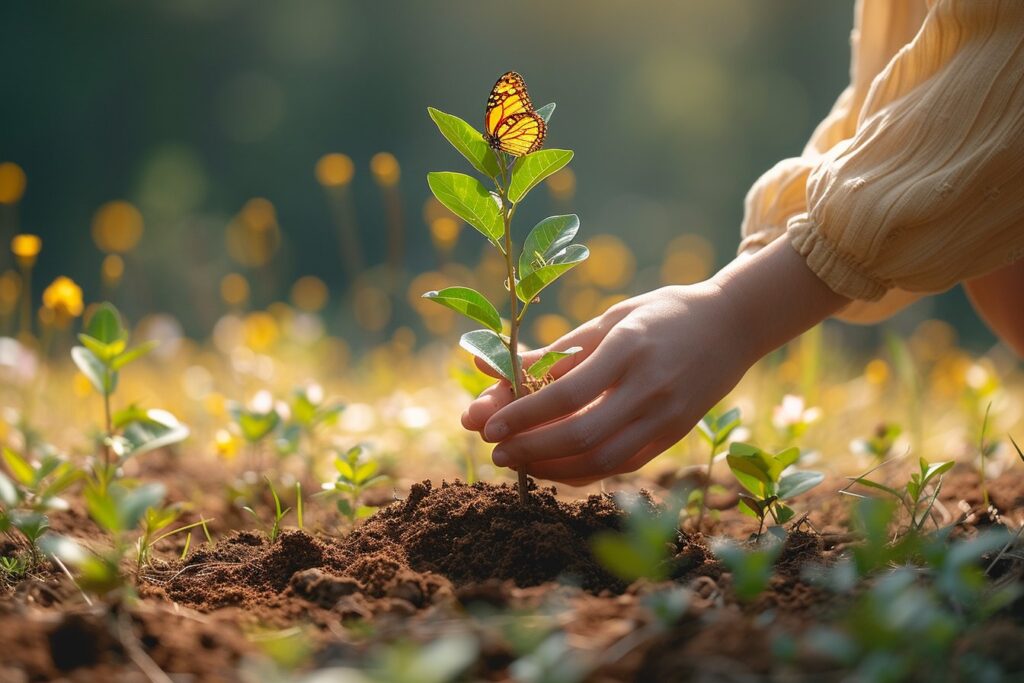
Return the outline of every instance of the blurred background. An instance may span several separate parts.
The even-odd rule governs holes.
[[[35,315],[43,291],[62,275],[83,287],[85,303],[109,297],[133,320],[160,312],[162,322],[199,338],[209,335],[226,314],[281,309],[305,312],[356,350],[403,331],[413,343],[465,330],[450,311],[418,299],[420,292],[459,282],[500,294],[501,264],[488,258],[486,243],[431,199],[424,177],[428,170],[468,170],[425,115],[427,105],[461,116],[480,128],[485,98],[496,77],[509,68],[524,73],[536,105],[557,101],[547,145],[576,150],[575,162],[531,196],[518,215],[519,240],[535,221],[551,213],[578,212],[593,257],[544,298],[528,330],[529,341],[544,344],[623,297],[664,284],[699,281],[732,258],[737,244],[743,197],[753,180],[778,160],[797,153],[847,82],[853,0],[734,0],[625,3],[602,0],[487,2],[152,0],[6,2],[0,12],[0,67],[5,95],[0,106],[0,237],[6,246],[17,233],[38,235],[42,244],[23,241],[0,255],[0,335],[13,333],[24,315]],[[985,350],[994,342],[957,290],[917,304],[886,325],[908,333],[935,318],[968,349]],[[879,329],[842,327],[843,343],[863,350],[877,347]],[[248,318],[250,328],[272,334],[273,319]],[[18,309],[30,294],[31,311]]]

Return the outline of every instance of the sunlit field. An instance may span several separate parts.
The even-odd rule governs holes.
[[[820,98],[808,95],[818,64],[790,79],[780,67],[758,67],[755,48],[785,43],[783,21],[749,2],[687,10],[697,19],[735,28],[735,44],[706,46],[694,32],[692,52],[651,52],[608,77],[623,92],[644,92],[670,72],[710,98],[707,111],[675,102],[671,91],[635,99],[653,119],[651,132],[632,121],[622,135],[638,150],[599,156],[616,119],[582,123],[583,85],[558,104],[557,68],[542,76],[522,103],[523,79],[488,68],[481,83],[459,76],[410,97],[417,137],[366,150],[367,140],[389,139],[386,124],[366,138],[344,133],[273,173],[275,142],[316,138],[282,113],[304,99],[254,69],[229,83],[218,111],[231,163],[186,144],[153,144],[127,185],[86,200],[52,179],[48,164],[0,138],[0,576],[0,683],[47,681],[453,683],[465,681],[564,683],[627,681],[1013,681],[1023,676],[1024,384],[1018,357],[991,338],[953,295],[920,304],[874,330],[827,321],[761,359],[691,432],[643,467],[576,488],[495,466],[489,444],[462,426],[462,411],[500,376],[515,397],[549,390],[579,349],[556,346],[562,336],[628,298],[661,286],[701,283],[732,257],[736,242],[725,200],[740,206],[741,157],[775,154],[738,134],[720,155],[701,146],[720,138],[713,111],[735,112],[728,76],[762,70],[793,107],[769,113],[787,144],[807,133]],[[315,53],[301,69],[345,62],[312,25],[281,10],[271,46]],[[657,157],[656,131],[679,109],[684,132],[661,152],[677,158],[674,172],[653,161],[650,177],[629,160]],[[174,20],[212,27],[235,10],[175,9]],[[241,157],[256,148],[266,155],[248,176]],[[55,218],[64,191],[78,221]],[[605,25],[596,20],[570,36],[591,39]],[[680,154],[689,147],[707,170],[705,177]],[[512,98],[501,116],[489,113],[501,94]],[[658,189],[658,173],[688,190]]]

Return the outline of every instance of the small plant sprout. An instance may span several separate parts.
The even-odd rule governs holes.
[[[854,453],[868,455],[877,461],[883,461],[891,455],[897,440],[902,433],[902,429],[899,425],[891,423],[879,423],[870,437],[855,440],[851,442],[851,449]]]
[[[156,347],[156,342],[149,341],[129,349],[128,342],[129,335],[116,308],[110,302],[99,305],[88,321],[85,332],[78,336],[83,345],[72,347],[71,356],[78,368],[102,397],[104,410],[103,464],[95,468],[98,482],[103,487],[116,476],[117,469],[128,457],[182,441],[189,436],[189,430],[165,410],[144,410],[134,405],[117,412],[112,411],[111,399],[117,387],[120,370],[130,363],[146,355]]]
[[[28,543],[33,559],[38,559],[37,542],[49,527],[48,512],[68,509],[69,505],[60,495],[82,477],[82,472],[71,463],[53,452],[47,452],[37,461],[26,459],[13,450],[2,448],[2,459],[11,477],[0,471],[0,532],[17,531]]]
[[[658,581],[668,578],[670,569],[669,561],[679,536],[679,514],[686,496],[674,496],[665,508],[659,509],[647,498],[639,496],[621,496],[618,503],[627,513],[624,532],[607,531],[595,534],[591,542],[594,554],[600,563],[613,574],[626,581],[633,581],[642,578]]]
[[[790,469],[799,459],[799,449],[794,447],[772,454],[749,444],[735,442],[730,445],[727,461],[733,474],[747,492],[740,494],[739,510],[757,518],[760,523],[757,535],[758,539],[763,531],[765,519],[770,516],[776,525],[783,524],[792,518],[795,512],[783,502],[815,487],[823,481],[824,475],[819,472]]]
[[[732,587],[737,598],[743,602],[751,602],[767,588],[774,571],[774,563],[781,553],[784,544],[778,539],[770,536],[770,542],[761,542],[754,548],[745,548],[740,544],[730,540],[721,540],[713,545],[713,552],[732,573]]]
[[[717,456],[721,448],[727,441],[732,433],[740,424],[741,415],[739,408],[734,408],[719,415],[708,413],[697,425],[698,433],[709,445],[710,453],[706,477],[701,488],[691,493],[691,499],[696,498],[700,500],[689,502],[699,502],[698,524],[702,521],[706,510],[706,501],[711,482],[712,471]]]
[[[263,442],[276,430],[281,423],[281,416],[272,394],[268,391],[262,389],[246,405],[238,403],[231,404],[229,412],[239,432],[247,444],[250,455],[250,465],[257,469],[261,466],[260,457]]]
[[[277,441],[277,450],[284,455],[292,454],[304,448],[308,463],[312,462],[319,450],[318,437],[322,430],[336,424],[345,406],[339,403],[329,403],[325,400],[323,388],[316,383],[295,389],[292,393],[288,405],[288,419],[282,423]]]
[[[388,477],[379,473],[379,466],[376,461],[363,458],[365,449],[360,446],[355,446],[342,455],[337,456],[334,463],[337,474],[336,479],[322,484],[322,495],[337,496],[336,506],[339,512],[353,527],[358,520],[368,517],[376,511],[376,507],[362,504],[363,495],[369,488],[388,482]]]
[[[13,583],[19,580],[27,574],[29,567],[28,561],[21,557],[13,556],[4,556],[0,558],[0,580],[9,583]]]
[[[518,206],[535,186],[570,162],[573,151],[556,149],[539,150],[555,104],[546,105],[534,113],[520,76],[511,72],[500,79],[487,103],[487,137],[460,118],[431,108],[427,111],[442,134],[494,188],[490,189],[474,177],[455,172],[431,172],[427,178],[431,191],[444,206],[478,230],[500,254],[505,266],[505,286],[508,292],[508,333],[496,306],[476,290],[458,285],[422,295],[485,326],[463,335],[459,344],[506,379],[512,387],[516,399],[549,383],[551,370],[557,362],[581,350],[577,348],[550,350],[524,371],[519,353],[520,330],[528,310],[546,287],[589,256],[587,247],[572,243],[581,225],[576,214],[546,217],[531,230],[517,256],[512,233],[512,221]],[[536,139],[523,150],[504,143],[502,135],[518,123],[530,125]],[[507,97],[521,98],[529,115],[518,114],[521,120],[500,119],[501,102]],[[519,472],[519,492],[522,503],[528,503],[526,472]]]
[[[839,492],[858,497],[864,497],[849,490],[853,485],[858,484],[882,492],[891,497],[906,510],[909,520],[909,529],[914,532],[920,532],[928,518],[941,490],[942,476],[954,466],[954,461],[930,463],[921,457],[918,462],[918,471],[911,474],[910,478],[902,488],[895,488],[868,478],[880,465],[857,477],[849,477],[850,484]]]
[[[990,503],[987,481],[987,466],[989,458],[999,449],[999,441],[993,441],[990,442],[986,440],[991,407],[991,401],[987,405],[979,432],[978,442],[979,472],[980,487],[982,492],[983,502],[986,509],[989,507]]]
[[[281,533],[282,528],[281,523],[286,515],[291,511],[291,508],[283,508],[280,498],[270,478],[265,476],[266,481],[274,503],[274,514],[272,522],[269,526],[265,526],[259,514],[251,506],[244,506],[243,509],[254,517],[271,542],[275,542]],[[300,487],[296,492],[301,495]],[[299,505],[301,507],[301,497]]]
[[[136,544],[136,567],[139,572],[151,562],[153,549],[157,543],[174,535],[186,532],[198,527],[206,528],[207,523],[214,520],[202,518],[196,522],[175,528],[168,531],[167,529],[177,520],[181,513],[180,507],[173,506],[153,507],[147,509],[142,521],[142,534]],[[190,539],[186,543],[186,553]]]
[[[134,544],[138,548],[138,541],[133,543],[132,538],[153,507],[157,508],[166,496],[163,485],[156,483],[145,484],[131,489],[116,481],[102,485],[94,479],[86,486],[84,494],[89,515],[97,525],[110,536],[113,545],[108,550],[95,553],[87,551],[70,538],[49,534],[40,545],[44,550],[64,563],[78,569],[78,583],[82,588],[117,602],[124,597],[127,585],[122,569],[124,560]]]

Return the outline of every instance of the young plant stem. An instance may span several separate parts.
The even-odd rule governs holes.
[[[524,393],[518,348],[518,336],[522,318],[518,310],[518,299],[516,289],[515,270],[511,229],[511,220],[514,210],[507,197],[508,175],[507,159],[503,153],[495,152],[501,172],[501,182],[496,182],[500,198],[504,232],[504,251],[510,306],[510,330],[508,346],[512,371],[514,400],[522,397]],[[521,503],[525,505],[529,502],[527,473],[521,469],[518,473],[518,490]]]
[[[712,442],[706,477],[702,487],[701,498],[701,506],[697,521],[698,527],[702,522],[707,509],[707,497],[711,482],[712,471],[716,454],[716,447]]]
[[[105,432],[104,449],[104,465],[105,469],[109,470],[111,462],[111,448],[110,441],[113,435],[112,416],[110,402],[110,391],[104,391]],[[110,383],[110,372],[106,369],[106,381]]]

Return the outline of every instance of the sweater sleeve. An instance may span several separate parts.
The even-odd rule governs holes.
[[[877,301],[893,289],[924,293],[940,292],[963,280],[983,274],[1024,256],[1024,3],[1019,0],[939,0],[934,2],[919,33],[874,80],[859,115],[854,135],[829,149],[806,179],[807,210],[789,217],[786,225],[792,243],[811,268],[833,290],[853,299]]]
[[[807,210],[806,184],[810,172],[820,163],[822,156],[838,143],[854,135],[859,114],[872,83],[896,53],[915,36],[927,12],[926,0],[858,0],[855,12],[855,23],[851,38],[851,59],[850,84],[839,97],[827,117],[818,125],[800,156],[783,160],[759,178],[746,196],[740,252],[751,252],[763,247],[784,233],[789,219]]]

